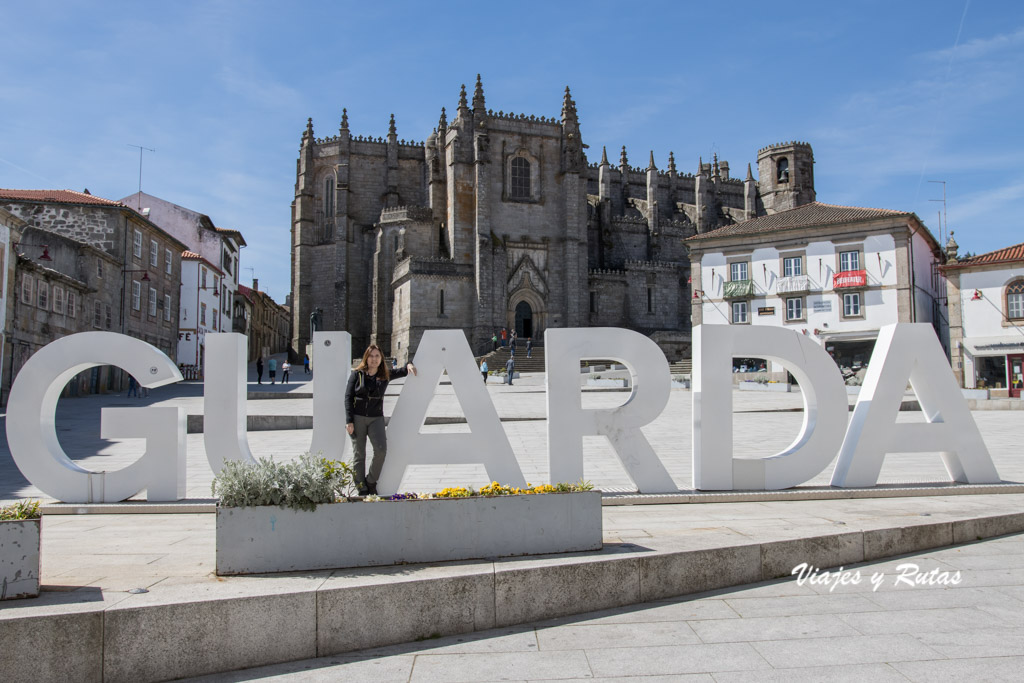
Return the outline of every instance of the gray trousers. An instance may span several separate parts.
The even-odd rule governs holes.
[[[353,464],[355,485],[359,488],[365,487],[366,482],[374,483],[378,481],[385,460],[387,449],[384,417],[369,417],[358,415],[353,415],[354,425],[354,432],[351,436],[353,451]],[[368,473],[365,468],[366,452],[366,440],[368,436],[374,451]]]

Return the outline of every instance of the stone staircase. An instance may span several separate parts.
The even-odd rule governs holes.
[[[683,359],[681,360],[670,364],[670,371],[672,375],[678,374],[690,376],[692,372],[692,359]]]
[[[515,368],[518,373],[540,373],[545,372],[545,362],[544,347],[540,345],[534,345],[530,359],[526,356],[525,342],[518,342],[515,357]],[[477,357],[477,366],[482,359],[487,361],[488,367],[490,371],[503,369],[510,355],[508,347],[500,347],[496,350],[488,353],[481,357]]]

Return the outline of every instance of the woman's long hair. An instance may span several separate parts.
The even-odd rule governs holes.
[[[365,351],[359,364],[356,368],[356,371],[368,371],[368,357],[374,349],[381,355],[381,361],[375,376],[386,381],[390,381],[390,371],[384,355],[380,348],[376,344],[371,344]]]

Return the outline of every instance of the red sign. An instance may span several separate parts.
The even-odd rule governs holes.
[[[866,286],[866,271],[862,270],[856,271],[847,271],[836,273],[833,278],[833,289],[848,287]]]

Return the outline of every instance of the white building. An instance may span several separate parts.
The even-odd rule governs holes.
[[[891,210],[845,207],[816,202],[743,222],[689,238],[693,299],[692,324],[767,325],[788,328],[810,336],[825,347],[848,376],[866,366],[881,326],[899,322],[933,322],[941,339],[944,335],[944,316],[941,312],[941,279],[938,268],[944,256],[937,242],[915,214]]]
[[[183,257],[183,267],[181,299],[183,303],[179,320],[179,354],[184,343],[192,352],[179,356],[179,364],[203,366],[202,344],[194,339],[200,328],[212,329],[210,325],[216,311],[217,331],[232,331],[233,300],[239,284],[240,250],[247,244],[239,231],[216,227],[209,216],[145,193],[136,193],[120,200],[125,204],[136,209],[165,231],[187,245],[189,253],[205,262],[204,266],[195,268],[195,278],[188,281],[185,271],[187,267],[193,269]],[[188,282],[199,283],[203,267],[217,271],[217,291],[211,289],[213,276],[208,274],[208,283],[205,290],[190,289]],[[192,307],[201,318],[202,312],[200,304],[207,303],[207,323],[197,323],[196,319],[185,320],[186,302],[200,302]],[[212,296],[217,300],[212,306],[208,298]]]
[[[954,372],[965,388],[989,389],[991,397],[1020,397],[1024,378],[1024,243],[961,260],[957,259],[957,246],[951,235],[947,248],[949,261],[941,270],[946,277],[949,304],[950,352]]]
[[[205,336],[207,332],[230,331],[230,321],[224,319],[225,311],[222,307],[221,296],[224,274],[221,270],[200,255],[186,250],[182,255],[182,293],[180,307],[178,362],[182,366],[187,379],[201,379],[205,365]]]

